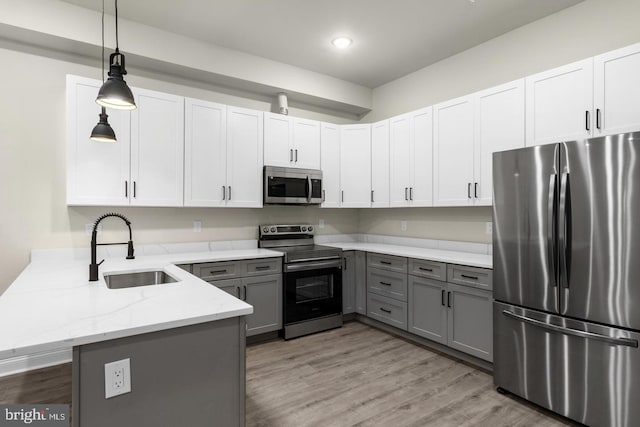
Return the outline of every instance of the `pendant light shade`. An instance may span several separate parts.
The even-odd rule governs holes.
[[[102,86],[99,91],[96,101],[99,105],[106,107],[115,109],[130,110],[136,109],[134,97],[131,90],[124,80],[123,76],[127,73],[125,67],[125,58],[116,47],[116,51],[110,55],[110,63],[107,81]]]
[[[116,142],[116,137],[114,131],[108,122],[108,116],[105,107],[102,107],[101,112],[99,115],[99,121],[93,129],[90,138],[91,140],[101,142]]]

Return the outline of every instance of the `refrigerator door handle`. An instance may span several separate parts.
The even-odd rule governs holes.
[[[565,314],[568,306],[569,291],[570,285],[571,253],[571,239],[572,241],[571,230],[572,225],[571,218],[571,208],[570,177],[569,173],[563,173],[561,178],[560,187],[559,209],[558,222],[558,240],[560,280],[560,287],[563,289],[561,301],[561,313]]]
[[[555,289],[557,286],[557,265],[556,258],[557,254],[556,239],[556,225],[557,203],[556,190],[557,174],[551,174],[549,180],[549,193],[547,219],[547,251],[548,263],[550,267],[550,272],[553,278],[552,282]]]
[[[502,313],[506,316],[537,326],[541,328],[567,335],[570,335],[583,338],[597,340],[617,345],[626,346],[637,348],[638,346],[638,341],[633,339],[623,338],[616,338],[598,334],[555,325],[551,324],[535,319],[513,313],[507,310],[503,310]]]

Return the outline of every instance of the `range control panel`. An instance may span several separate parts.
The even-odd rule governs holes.
[[[308,224],[301,224],[299,225],[259,225],[259,234],[262,238],[262,236],[270,235],[271,236],[300,234],[305,235],[314,235],[315,226]]]

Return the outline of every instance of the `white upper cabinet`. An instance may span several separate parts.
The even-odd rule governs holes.
[[[448,101],[434,106],[434,162],[433,166],[434,178],[434,206],[466,206],[473,205],[474,201],[472,190],[474,176],[473,172],[474,160],[473,152],[474,146],[474,97],[471,95]]]
[[[274,166],[295,167],[309,169],[320,169],[320,123],[316,121],[296,118],[284,115],[265,112],[264,117],[264,164]]]
[[[600,136],[640,130],[640,73],[640,44],[637,44],[594,57],[594,78],[595,122],[595,136]]]
[[[417,206],[432,206],[433,200],[432,196],[433,140],[433,111],[432,106],[390,119],[390,206],[394,207]]]
[[[321,123],[321,166],[323,173],[322,188],[322,207],[333,208],[340,207],[340,126],[335,124]]]
[[[390,146],[389,120],[384,120],[371,125],[371,207],[389,207],[390,164],[389,166]]]
[[[389,159],[390,167],[390,207],[404,207],[409,205],[409,188],[411,185],[411,166],[411,114],[400,115],[389,120],[390,134],[390,155]]]
[[[137,108],[131,112],[131,178],[133,182],[133,191],[130,205],[141,206],[183,206],[183,175],[184,133],[184,98],[164,93],[134,88],[133,92],[136,100]]]
[[[130,112],[121,110],[107,110],[108,120],[116,134],[117,142],[98,142],[90,140],[91,131],[98,122],[101,109],[95,100],[102,81],[67,75],[67,205],[87,205],[120,206],[129,205],[130,187],[130,161]]]
[[[185,167],[184,190],[184,206],[216,207],[225,205],[226,187],[226,112],[227,108],[225,105],[187,98],[185,102]]]
[[[409,199],[412,206],[420,206],[424,207],[433,205],[433,107],[428,107],[412,113],[412,158],[411,167],[412,181],[409,193]]]
[[[529,146],[581,139],[591,137],[594,119],[592,114],[593,100],[593,58],[585,60],[534,75],[526,78],[526,145]]]
[[[476,93],[475,112],[474,164],[474,175],[473,194],[475,201],[475,205],[492,205],[492,160],[494,152],[525,147],[525,105],[524,78],[516,81]]]
[[[263,184],[262,180],[263,160],[263,112],[233,107],[227,107],[227,181],[226,206],[233,207],[262,207]]]
[[[359,125],[341,125],[340,130],[340,172],[341,194],[341,206],[347,208],[371,207],[371,125],[367,124]]]

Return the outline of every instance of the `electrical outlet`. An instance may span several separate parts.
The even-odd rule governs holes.
[[[123,394],[131,392],[130,360],[129,358],[117,361],[108,363],[104,365],[105,373],[105,398],[108,399]]]
[[[486,234],[492,234],[493,229],[492,224],[492,222],[486,222]]]
[[[321,229],[325,227],[325,223],[324,219],[319,219],[318,229],[319,228]]]
[[[193,232],[197,232],[197,233],[201,232],[202,228],[202,224],[201,221],[194,221],[193,224]]]
[[[400,220],[400,227],[401,231],[407,231],[407,222],[406,220],[402,220],[401,222]]]
[[[87,223],[89,224],[85,224],[85,232],[87,236],[91,236],[93,230],[94,224],[95,223]],[[97,235],[101,235],[102,231],[102,225],[98,225],[97,231]]]

